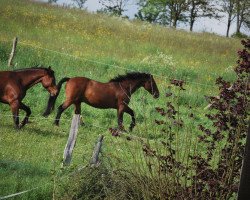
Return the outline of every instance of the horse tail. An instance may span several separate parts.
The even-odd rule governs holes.
[[[66,77],[64,78],[63,78],[58,82],[57,87],[58,91],[56,95],[52,96],[50,94],[49,99],[47,105],[47,107],[44,113],[43,114],[44,117],[47,117],[51,112],[54,108],[56,100],[59,94],[63,83],[68,81],[71,78]]]

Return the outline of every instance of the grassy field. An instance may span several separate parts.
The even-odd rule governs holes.
[[[180,111],[188,127],[179,136],[180,152],[184,151],[187,138],[191,140],[197,136],[196,126],[201,122],[208,123],[203,113],[206,106],[205,95],[216,95],[217,89],[214,84],[217,77],[222,76],[228,80],[234,80],[233,70],[237,57],[236,53],[240,46],[240,41],[232,38],[226,38],[206,33],[192,33],[149,24],[96,14],[92,14],[75,9],[67,9],[59,7],[53,7],[46,4],[33,3],[27,0],[0,0],[0,70],[9,70],[7,63],[14,36],[18,36],[19,40],[16,56],[14,60],[15,69],[33,66],[37,64],[53,67],[58,80],[64,77],[84,76],[100,81],[105,82],[117,75],[132,71],[148,72],[154,75],[161,94],[158,100],[153,99],[147,92],[141,89],[132,97],[131,106],[134,110],[136,115],[137,125],[131,135],[145,138],[153,144],[165,138],[153,121],[159,117],[154,107],[165,107],[167,101],[165,94],[168,90],[170,78],[182,79],[186,81],[184,93],[170,98],[173,102],[178,102]],[[39,189],[22,195],[21,199],[51,199],[61,183],[67,184],[68,178],[61,179],[57,177],[63,177],[78,167],[87,164],[91,156],[93,147],[99,135],[104,133],[103,159],[109,160],[115,168],[123,167],[130,170],[141,161],[142,153],[140,143],[134,140],[128,141],[125,137],[113,138],[107,128],[116,126],[116,110],[99,110],[82,104],[82,114],[86,125],[80,128],[76,146],[73,153],[72,168],[60,170],[60,166],[64,147],[66,143],[73,113],[73,108],[68,109],[62,116],[62,122],[60,128],[52,125],[55,112],[46,119],[41,116],[45,108],[48,94],[40,85],[36,85],[28,91],[24,101],[32,109],[31,123],[19,131],[14,129],[9,106],[0,103],[0,197],[32,188],[38,186],[44,186]],[[57,107],[64,99],[63,91],[57,101]],[[127,129],[131,118],[125,115],[125,126]],[[195,113],[195,120],[187,118],[191,111]]]

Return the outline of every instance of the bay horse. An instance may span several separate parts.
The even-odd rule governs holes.
[[[13,115],[14,123],[16,128],[20,128],[24,126],[28,121],[29,116],[31,115],[31,111],[29,107],[21,102],[25,96],[28,89],[34,85],[41,82],[43,86],[51,95],[51,96],[56,95],[58,91],[54,75],[54,71],[50,67],[46,68],[42,67],[34,67],[30,68],[20,69],[12,71],[0,71],[0,102],[5,104],[9,104]],[[22,122],[19,125],[19,109],[25,110],[26,115]]]
[[[48,116],[53,108],[57,97],[60,91],[62,83],[66,81],[66,100],[58,108],[56,118],[54,124],[59,125],[61,115],[70,105],[74,104],[75,108],[75,114],[81,114],[81,101],[93,107],[98,108],[105,109],[110,108],[117,109],[118,125],[119,130],[123,130],[123,116],[124,112],[129,114],[132,119],[129,129],[131,132],[135,125],[135,117],[134,112],[128,105],[130,101],[131,96],[138,88],[142,87],[150,93],[155,98],[159,98],[159,91],[156,84],[155,80],[151,74],[134,72],[135,73],[128,73],[124,75],[117,76],[106,83],[102,83],[85,77],[63,78],[58,84],[58,94],[55,96],[50,98],[48,102],[47,110],[45,111],[44,116]]]

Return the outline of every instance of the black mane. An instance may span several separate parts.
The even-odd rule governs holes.
[[[146,79],[150,78],[151,75],[147,73],[133,72],[132,73],[128,73],[125,75],[119,75],[116,77],[110,80],[109,82],[119,82],[127,80],[135,80],[142,79]]]
[[[24,68],[16,69],[12,71],[20,71],[33,70],[46,69],[44,70],[48,69],[44,67],[40,67],[37,65],[38,66]]]
[[[19,72],[30,70],[42,70],[40,69],[45,70],[50,74],[55,72],[50,68],[44,67],[43,66],[39,67],[39,65],[36,65],[36,66],[28,68],[26,68],[16,69],[12,71]]]

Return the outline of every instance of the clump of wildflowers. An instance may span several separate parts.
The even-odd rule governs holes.
[[[161,52],[157,51],[156,55],[151,55],[144,58],[141,62],[143,64],[145,64],[155,66],[157,65],[162,66],[174,67],[176,64],[176,63],[171,55],[163,54],[165,53]]]

